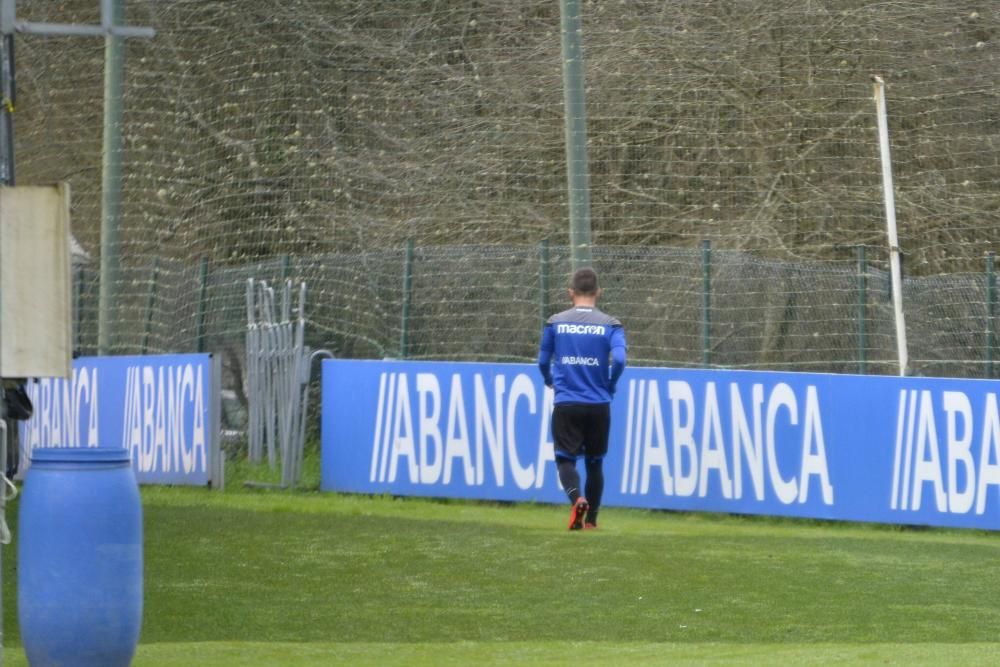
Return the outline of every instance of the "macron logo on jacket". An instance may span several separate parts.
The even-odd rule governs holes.
[[[605,326],[601,325],[573,324],[556,324],[556,333],[561,334],[597,335],[602,336],[606,335],[606,330]]]

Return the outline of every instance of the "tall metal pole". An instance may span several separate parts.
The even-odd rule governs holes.
[[[890,265],[897,345],[899,376],[908,376],[908,355],[905,320],[902,299],[902,284],[899,241],[897,234],[891,161],[884,87],[884,82],[880,76],[873,75],[875,101],[876,105],[883,183],[883,188],[886,216],[888,241],[890,254]]]
[[[562,69],[564,89],[566,154],[569,208],[571,257],[573,271],[592,262],[591,246],[590,189],[587,156],[587,137],[582,39],[582,26],[579,0],[560,0]]]
[[[111,317],[117,306],[117,300],[120,260],[122,142],[121,137],[122,115],[122,94],[124,73],[123,38],[110,33],[105,36],[104,127],[102,158],[102,204],[98,330],[98,354],[105,355],[111,351],[112,341]],[[123,19],[123,0],[102,0],[105,9],[110,9],[110,16],[105,15],[102,20],[110,23],[110,27],[121,26]]]

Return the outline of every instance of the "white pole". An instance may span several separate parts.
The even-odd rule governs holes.
[[[905,321],[902,298],[900,254],[895,213],[894,195],[884,87],[884,81],[877,75],[873,75],[878,127],[888,239],[890,254],[891,281],[897,343],[899,370],[899,376],[908,375],[908,357]]]

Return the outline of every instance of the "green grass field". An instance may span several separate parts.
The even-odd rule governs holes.
[[[145,567],[144,627],[135,665],[443,665],[711,664],[997,664],[1000,660],[1000,536],[971,531],[903,530],[884,527],[606,509],[600,531],[566,532],[564,508],[256,491],[233,485],[224,493],[198,489],[144,487]],[[16,623],[15,546],[4,547],[4,665],[25,665]],[[7,512],[16,520],[16,501]]]

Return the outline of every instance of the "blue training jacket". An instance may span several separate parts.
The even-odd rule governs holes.
[[[553,387],[555,392],[554,402],[593,404],[610,402],[616,390],[617,382],[625,367],[627,346],[623,327],[619,321],[594,307],[573,307],[550,317],[543,329],[538,358],[538,364],[546,384]]]

